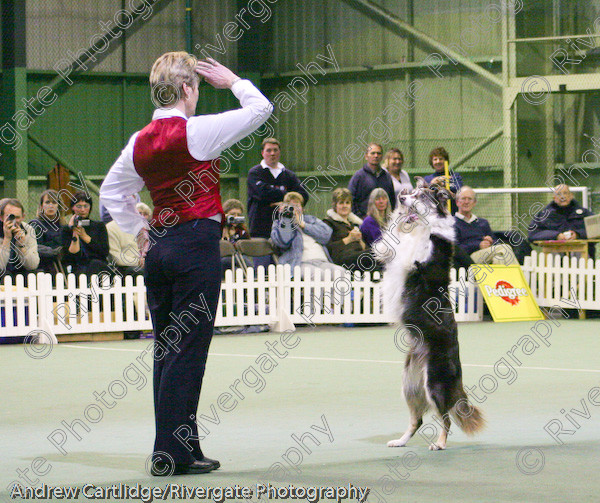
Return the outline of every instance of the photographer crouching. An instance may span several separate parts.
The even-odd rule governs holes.
[[[92,200],[87,193],[80,191],[73,195],[71,201],[71,209],[73,214],[68,223],[63,229],[62,233],[64,256],[64,261],[67,271],[77,275],[82,274],[89,276],[103,272],[110,273],[107,257],[109,252],[108,234],[104,223],[92,220],[89,218],[92,207]]]
[[[0,279],[7,274],[13,277],[18,274],[26,274],[36,270],[40,262],[35,232],[33,228],[24,221],[24,207],[18,199],[3,199],[0,205],[0,217],[2,221],[1,237],[2,241],[0,249]]]

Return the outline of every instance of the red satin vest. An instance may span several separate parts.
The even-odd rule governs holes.
[[[149,189],[154,206],[154,227],[172,226],[177,214],[179,224],[194,219],[206,218],[218,214],[223,214],[220,195],[219,166],[219,159],[200,161],[193,158],[189,152],[187,142],[186,120],[181,117],[171,117],[153,121],[140,131],[135,141],[133,159],[135,169]],[[169,208],[172,212],[164,211]]]

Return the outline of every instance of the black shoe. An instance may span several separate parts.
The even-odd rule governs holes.
[[[196,460],[192,464],[186,465],[175,464],[174,467],[168,463],[162,462],[158,462],[152,465],[150,473],[154,476],[169,476],[189,474],[200,474],[207,473],[219,467],[221,465],[217,461],[204,459],[200,461]]]
[[[212,469],[217,469],[221,466],[219,461],[205,457],[198,461],[205,462],[207,462],[212,464],[214,468]]]

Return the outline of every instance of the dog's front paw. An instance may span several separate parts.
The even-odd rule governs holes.
[[[387,447],[403,447],[406,445],[406,441],[401,438],[402,439],[398,439],[392,440],[387,443]]]
[[[445,450],[446,446],[445,445],[441,445],[434,443],[433,443],[429,445],[429,450],[437,451],[440,450]]]

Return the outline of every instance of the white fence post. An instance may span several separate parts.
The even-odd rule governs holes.
[[[295,324],[389,323],[393,321],[384,303],[379,273],[356,273],[325,270],[305,271],[303,277],[298,267],[292,276],[290,266],[270,265],[266,275],[264,268],[226,271],[221,293],[215,326],[269,324],[278,331],[293,329]],[[24,336],[36,330],[45,331],[50,336],[94,332],[148,330],[152,326],[146,307],[146,290],[142,276],[115,277],[110,284],[108,277],[92,277],[68,275],[66,289],[62,275],[28,274],[26,288],[23,276],[5,277],[0,286],[0,306],[2,314],[1,337]],[[560,299],[577,300],[582,309],[600,309],[600,261],[577,259],[534,252],[524,262],[522,269],[533,294],[541,307],[566,306]],[[483,298],[477,285],[469,279],[467,271],[452,269],[448,294],[457,322],[482,320]]]

